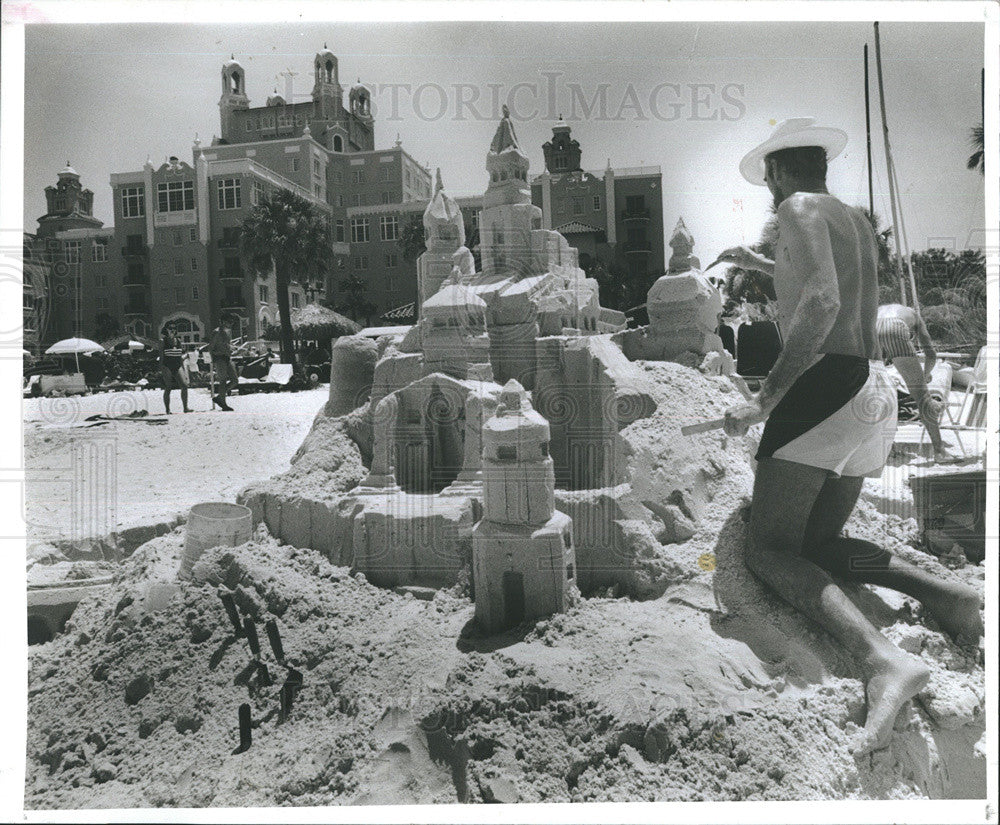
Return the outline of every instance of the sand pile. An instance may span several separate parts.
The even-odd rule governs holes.
[[[932,682],[900,716],[890,748],[856,761],[846,747],[864,718],[866,702],[855,665],[831,638],[763,590],[741,564],[742,506],[750,491],[749,443],[714,433],[681,440],[681,425],[717,415],[738,397],[724,382],[672,364],[646,364],[660,409],[623,431],[631,480],[622,493],[637,557],[659,597],[638,601],[610,593],[579,601],[569,612],[498,637],[482,638],[471,623],[474,608],[460,585],[427,601],[374,587],[311,550],[281,545],[262,531],[244,548],[210,551],[201,572],[212,581],[186,585],[172,596],[149,585],[170,579],[179,561],[181,532],[150,541],[125,562],[115,588],[80,605],[64,635],[31,651],[26,806],[250,805],[370,802],[972,797],[985,794],[982,652],[957,649],[909,599],[866,587],[851,588],[852,598],[888,635],[933,668]],[[245,639],[235,639],[214,582],[232,589],[243,613],[277,623],[289,663],[304,675],[289,719],[279,721],[277,686],[259,686]],[[912,521],[883,515],[864,502],[848,527],[854,536],[870,536],[937,572],[982,585],[981,568],[947,569],[906,544],[916,531]],[[313,434],[326,433],[325,460],[298,457],[290,473],[300,486],[322,477],[339,489],[357,468],[341,425],[318,421]],[[256,724],[252,748],[237,755],[237,707],[249,701]],[[263,641],[263,659],[275,681],[285,673]]]

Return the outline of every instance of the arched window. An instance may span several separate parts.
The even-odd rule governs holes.
[[[339,135],[334,135],[333,140],[333,150],[336,152],[343,152],[343,138]]]
[[[238,72],[233,72],[232,76],[232,92],[237,95],[240,91],[240,76]]]
[[[333,60],[328,59],[325,65],[325,78],[326,82],[331,83],[333,82]]]

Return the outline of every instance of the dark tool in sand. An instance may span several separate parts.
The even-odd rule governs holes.
[[[277,661],[283,664],[285,658],[282,644],[277,625],[274,619],[268,620],[265,626],[270,646]]]
[[[240,705],[238,713],[239,725],[240,745],[233,752],[234,755],[246,752],[250,747],[252,743],[251,724],[251,708],[248,702]]]
[[[243,623],[244,631],[251,651],[258,676],[258,684],[264,688],[273,684],[267,667],[260,659],[261,650],[259,638],[255,621],[250,617],[245,617]]]
[[[231,593],[220,591],[219,595],[227,615],[234,629],[234,635],[238,638],[244,635],[244,631],[236,604]]]

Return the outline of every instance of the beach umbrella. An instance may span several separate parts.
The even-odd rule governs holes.
[[[103,346],[89,339],[81,338],[70,338],[59,341],[52,345],[46,350],[46,354],[73,354],[76,359],[77,372],[80,372],[79,361],[79,355],[105,351]]]

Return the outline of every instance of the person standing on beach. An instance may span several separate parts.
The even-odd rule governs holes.
[[[217,394],[211,399],[224,411],[233,411],[227,402],[229,383],[235,384],[237,379],[231,360],[231,342],[230,323],[227,317],[222,317],[218,325],[211,334],[209,345],[209,351],[216,381],[218,385]]]
[[[172,389],[176,386],[180,389],[183,410],[186,414],[191,411],[188,406],[188,378],[183,356],[183,350],[176,336],[173,325],[168,323],[164,326],[161,341],[161,373],[164,384],[163,399],[166,413],[170,415],[170,397]]]
[[[927,383],[930,379],[936,358],[933,342],[920,315],[911,308],[900,304],[887,304],[879,307],[876,328],[883,358],[887,364],[892,364],[903,379],[918,408],[920,418],[926,429],[933,447],[935,460],[939,463],[951,463],[957,460],[944,446],[938,422],[943,408],[941,404],[929,395]],[[918,338],[924,353],[924,363],[922,367],[914,343],[914,338]]]
[[[743,157],[739,170],[751,184],[768,186],[777,208],[779,231],[773,262],[745,247],[732,247],[720,258],[773,276],[784,348],[756,398],[727,410],[725,432],[743,436],[751,425],[766,421],[759,448],[745,555],[747,567],[782,598],[837,638],[862,664],[869,704],[865,727],[851,747],[856,756],[887,746],[898,711],[926,686],[931,672],[920,660],[891,644],[847,596],[833,577],[892,588],[920,600],[942,628],[961,642],[977,643],[983,629],[978,592],[969,587],[944,580],[903,561],[871,542],[843,537],[842,530],[856,504],[864,477],[879,477],[894,440],[897,413],[896,394],[882,362],[876,331],[878,300],[876,241],[869,221],[861,210],[847,206],[826,190],[827,161],[842,152],[848,136],[839,129],[816,127],[812,118],[796,118],[780,123],[770,138]]]

